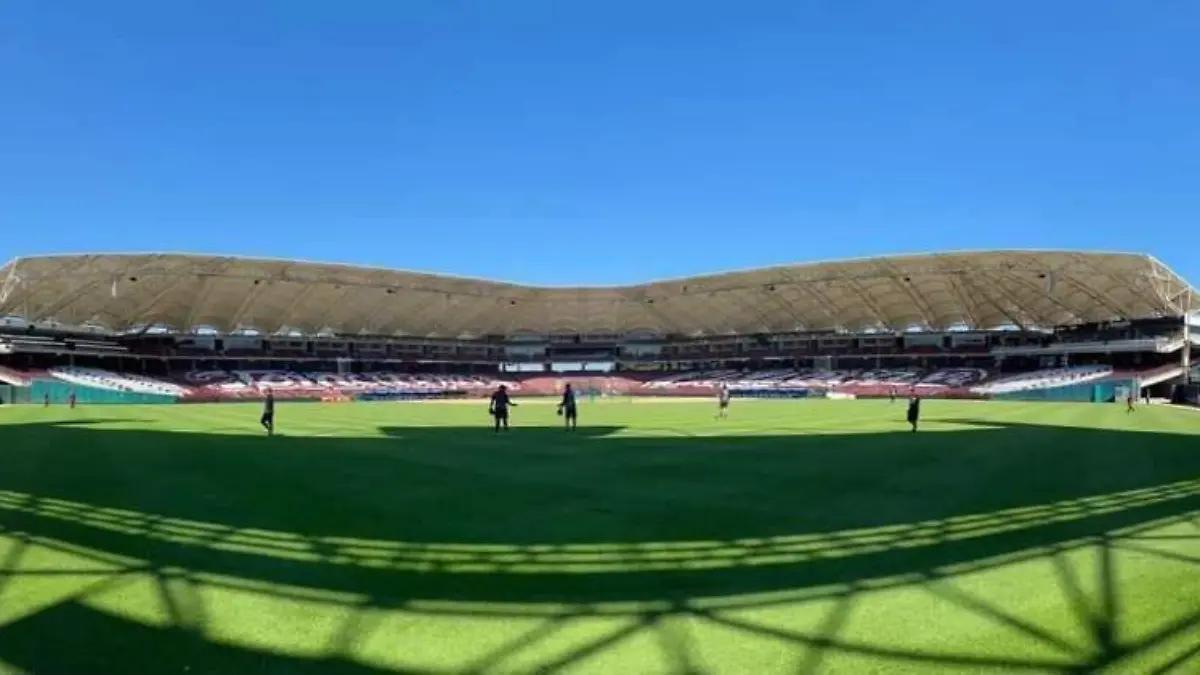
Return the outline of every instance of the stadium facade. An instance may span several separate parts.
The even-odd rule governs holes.
[[[1061,251],[990,251],[902,256],[775,267],[618,287],[543,287],[331,264],[172,254],[42,256],[16,259],[0,269],[0,361],[6,401],[54,401],[72,394],[94,400],[219,400],[259,396],[266,388],[301,398],[372,398],[470,395],[505,380],[529,393],[551,393],[569,378],[585,378],[587,387],[600,393],[707,394],[724,382],[745,395],[887,395],[914,390],[926,395],[1056,397],[1109,401],[1131,392],[1181,395],[1191,374],[1195,291],[1187,281],[1150,255]]]

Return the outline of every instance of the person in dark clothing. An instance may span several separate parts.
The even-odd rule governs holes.
[[[1135,408],[1135,396],[1131,389],[1129,394],[1128,392],[1126,399],[1127,405],[1127,413],[1134,412]]]
[[[722,384],[718,396],[718,410],[717,419],[721,420],[728,418],[728,411],[731,398],[731,393],[727,384]]]
[[[274,429],[274,418],[275,402],[273,392],[268,388],[264,402],[263,411],[260,420],[260,424],[266,429],[268,436],[272,436]]]
[[[509,396],[506,385],[501,384],[493,394],[490,399],[489,412],[494,418],[494,429],[497,433],[502,430],[508,431],[508,408],[518,406]]]
[[[914,394],[910,397],[907,412],[907,420],[912,428],[912,432],[917,432],[920,413],[920,397]]]
[[[575,393],[570,383],[565,385],[562,399],[558,408],[558,414],[564,417],[565,426],[569,430],[574,430],[577,426],[577,410]]]

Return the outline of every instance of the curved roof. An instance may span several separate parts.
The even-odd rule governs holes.
[[[177,254],[75,255],[17,258],[0,269],[0,314],[73,325],[95,324],[115,331],[160,323],[182,331],[205,325],[226,332],[251,327],[264,333],[295,330],[312,333],[327,329],[350,334],[442,336],[562,332],[710,335],[833,329],[977,328],[1051,326],[1078,322],[1184,314],[1193,292],[1187,281],[1148,255],[1059,251],[994,251],[903,256],[782,266],[617,287],[540,287],[346,265]]]

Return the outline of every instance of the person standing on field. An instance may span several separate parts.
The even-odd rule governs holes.
[[[574,430],[577,426],[577,413],[576,396],[571,384],[567,383],[565,386],[562,399],[558,408],[558,414],[564,416],[565,425],[568,430]]]
[[[910,397],[907,412],[907,421],[911,426],[911,430],[915,433],[918,429],[920,414],[920,405],[921,401],[918,395],[914,394]]]

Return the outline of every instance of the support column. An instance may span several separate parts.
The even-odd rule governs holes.
[[[1190,374],[1191,362],[1191,317],[1185,314],[1183,333],[1183,343],[1181,359],[1181,365],[1183,369],[1184,383],[1186,384],[1191,382]]]

